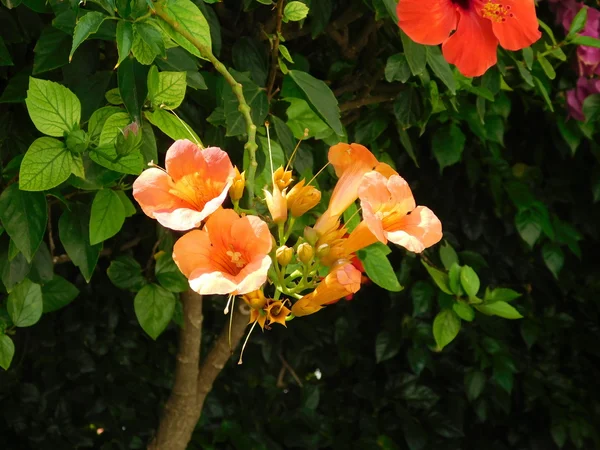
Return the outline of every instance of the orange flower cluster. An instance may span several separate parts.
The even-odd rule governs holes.
[[[376,242],[398,244],[413,252],[420,252],[439,241],[442,236],[441,223],[430,209],[416,204],[409,186],[389,165],[382,163],[363,145],[341,143],[330,148],[328,158],[339,179],[333,190],[328,207],[312,227],[307,227],[294,244],[289,243],[294,233],[295,221],[320,203],[321,192],[304,179],[293,185],[292,171],[280,167],[272,173],[272,186],[264,190],[265,200],[274,229],[272,234],[268,223],[256,214],[245,214],[249,210],[240,210],[238,204],[243,195],[246,178],[231,163],[227,154],[218,148],[200,149],[190,141],[179,140],[167,151],[165,170],[155,166],[143,172],[133,185],[133,194],[145,213],[170,229],[187,231],[174,245],[173,258],[193,290],[204,295],[217,294],[241,297],[252,310],[250,323],[259,324],[263,329],[273,323],[284,324],[293,317],[309,315],[358,291],[364,278],[354,253]],[[349,233],[340,219],[345,211],[359,199],[363,217],[359,225]],[[228,193],[234,209],[222,208]],[[273,289],[272,298],[265,297],[265,288]]]

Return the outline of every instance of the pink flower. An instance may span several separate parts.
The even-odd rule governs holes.
[[[583,113],[583,101],[590,95],[600,93],[600,79],[591,79],[583,76],[578,79],[576,88],[568,91],[567,90],[566,97],[570,115],[575,119],[581,121],[585,121],[585,117]]]
[[[146,215],[157,220],[161,225],[174,230],[184,231],[200,226],[201,222],[220,207],[224,201],[232,182],[235,172],[227,153],[215,146],[202,150],[189,140],[178,140],[168,150],[166,156],[166,171],[154,167],[146,170],[137,178],[133,185],[133,195]]]
[[[232,209],[219,209],[210,216],[202,230],[192,230],[179,239],[174,246],[173,259],[181,271],[189,280],[190,287],[201,295],[222,294],[242,295],[257,290],[265,283],[271,262],[269,255],[272,245],[272,238],[266,223],[256,216],[239,217]]]

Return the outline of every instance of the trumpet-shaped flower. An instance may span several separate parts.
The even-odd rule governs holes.
[[[268,255],[272,246],[272,238],[266,223],[256,216],[239,217],[232,209],[219,209],[210,216],[202,230],[192,230],[177,241],[173,251],[173,258],[180,270],[189,280],[190,287],[201,295],[220,294],[230,294],[239,295],[249,293],[258,289],[265,283],[271,260]]]
[[[300,217],[319,203],[321,199],[321,192],[313,186],[305,185],[305,180],[302,180],[295,185],[294,185],[287,195],[287,205],[290,212],[293,217]]]
[[[267,205],[269,211],[272,217],[274,223],[279,224],[284,223],[287,219],[288,212],[288,208],[286,194],[287,189],[283,189],[283,193],[280,189],[278,185],[274,183],[272,193],[266,189],[264,190],[265,198]]]
[[[351,233],[346,244],[346,249],[349,254],[378,241],[387,244],[388,240],[404,247],[410,251],[418,253],[440,241],[442,237],[442,231],[441,222],[429,208],[422,206],[417,207],[410,188],[405,180],[397,174],[393,174],[388,178],[375,170],[366,174],[359,190],[359,196],[364,219]]]
[[[313,292],[304,296],[292,306],[292,313],[296,316],[303,316],[312,314],[322,309],[324,305],[332,303],[350,294],[356,293],[360,289],[361,281],[361,272],[349,262],[346,261],[333,269],[320,283]]]
[[[168,150],[166,156],[166,171],[154,167],[146,170],[133,183],[133,195],[146,215],[157,220],[161,225],[174,230],[185,231],[199,226],[201,222],[220,207],[225,199],[232,182],[235,172],[227,153],[215,146],[202,150],[189,140],[178,140]]]
[[[397,7],[400,28],[415,42],[427,45],[435,45],[442,44],[443,55],[447,61],[455,65],[462,74],[470,77],[479,76],[496,63],[497,59],[496,51],[498,44],[508,50],[518,50],[529,46],[542,37],[538,27],[534,0],[400,0]]]
[[[329,205],[326,211],[317,221],[314,228],[318,233],[322,233],[332,228],[343,213],[357,198],[358,188],[364,175],[375,167],[379,163],[374,155],[365,147],[356,143],[350,144],[341,143],[331,147],[328,154],[329,162],[332,164],[339,179],[332,193]]]

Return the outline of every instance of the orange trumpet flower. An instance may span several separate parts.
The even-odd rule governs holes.
[[[157,220],[162,225],[173,230],[184,231],[200,226],[201,222],[221,206],[231,186],[235,172],[227,153],[216,147],[210,147],[203,150],[188,140],[178,140],[168,150],[166,156],[166,171],[155,167],[145,170],[133,183],[133,195],[146,215]]]
[[[470,77],[483,75],[497,60],[496,51],[498,44],[508,50],[514,51],[530,46],[540,38],[534,0],[400,0],[397,7],[400,28],[415,42],[427,45],[435,45],[442,44],[443,55],[447,61],[455,65],[463,75]]]
[[[210,216],[202,230],[192,230],[176,242],[173,251],[173,259],[181,271],[189,280],[190,287],[201,295],[220,294],[232,294],[237,295],[246,294],[257,290],[266,282],[268,270],[272,262],[268,255],[272,246],[272,238],[266,223],[256,216],[239,217],[232,209],[219,209]]]

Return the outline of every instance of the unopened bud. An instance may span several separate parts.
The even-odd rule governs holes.
[[[331,249],[329,245],[330,244],[322,244],[317,247],[317,255],[319,258],[323,258],[327,256],[329,253]]]
[[[312,259],[314,255],[314,250],[312,246],[307,243],[303,243],[298,246],[297,252],[298,258],[303,264],[309,264]]]
[[[273,174],[273,180],[276,185],[281,189],[287,188],[291,184],[292,178],[292,170],[285,170],[281,165]]]
[[[258,289],[260,290],[253,291],[242,296],[243,300],[253,309],[261,309],[265,306],[267,301],[262,290]]]
[[[321,192],[313,186],[305,185],[305,180],[302,180],[293,187],[287,195],[288,205],[288,209],[293,217],[300,217],[319,203],[321,199]]]
[[[318,233],[314,228],[308,226],[304,228],[304,232],[303,234],[304,238],[307,242],[313,246],[315,246],[319,238],[319,234]]]
[[[229,194],[232,201],[238,201],[242,198],[245,186],[245,172],[240,173],[237,167],[234,167],[235,173],[232,184],[229,191]]]
[[[116,152],[120,156],[128,155],[141,146],[142,140],[142,130],[138,122],[134,121],[121,130],[121,133],[117,134],[115,145]]]
[[[286,191],[284,188],[283,193],[275,184],[272,194],[265,189],[264,191],[266,203],[274,223],[279,224],[284,223],[287,219],[287,206]]]
[[[282,266],[286,266],[290,263],[293,256],[293,249],[284,245],[284,246],[279,247],[276,251],[276,256],[278,263]]]

